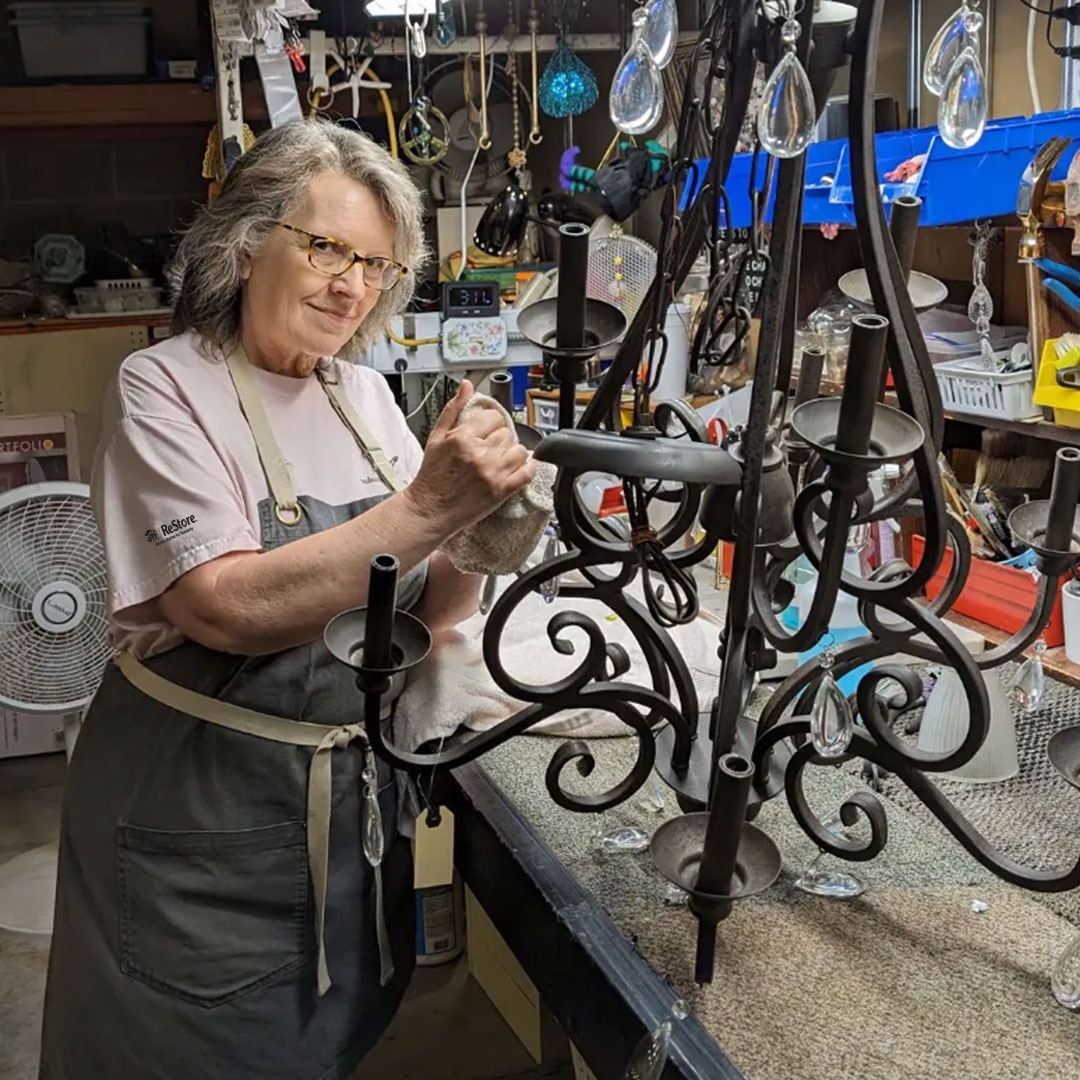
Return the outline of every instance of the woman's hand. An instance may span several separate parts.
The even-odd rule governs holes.
[[[473,385],[465,379],[456,395],[445,407],[428,439],[421,468],[405,492],[424,516],[442,523],[448,536],[487,516],[510,496],[528,484],[536,471],[525,449],[516,442],[501,413],[494,409],[479,409],[459,424],[461,412],[474,393]]]

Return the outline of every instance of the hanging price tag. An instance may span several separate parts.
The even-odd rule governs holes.
[[[439,823],[434,826],[428,825],[428,814],[425,810],[416,818],[414,852],[414,888],[421,889],[451,884],[453,879],[454,834],[454,814],[443,806],[439,812]]]

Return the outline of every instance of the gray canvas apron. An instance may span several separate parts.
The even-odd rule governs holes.
[[[411,853],[397,829],[397,791],[391,769],[367,752],[360,727],[362,704],[352,672],[329,654],[321,640],[268,656],[242,657],[213,651],[190,641],[144,662],[110,666],[86,718],[67,776],[62,821],[56,913],[45,1006],[41,1071],[43,1080],[334,1080],[347,1075],[389,1024],[409,979],[415,959]],[[348,521],[382,501],[389,492],[337,507],[296,493],[268,425],[246,359],[234,356],[228,363],[272,493],[259,507],[262,545],[267,550]],[[401,488],[393,469],[340,390],[335,363],[317,373],[331,404],[389,489]],[[378,874],[363,854],[364,763],[375,765],[377,798],[387,845]],[[427,575],[422,565],[403,578],[398,603],[409,608],[419,600]]]

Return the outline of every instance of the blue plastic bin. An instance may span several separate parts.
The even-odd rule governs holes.
[[[1017,190],[1022,174],[1042,144],[1054,135],[1080,139],[1080,109],[990,121],[976,146],[958,151],[944,144],[936,127],[883,133],[875,138],[880,177],[918,154],[927,155],[921,171],[906,183],[881,183],[882,198],[887,204],[900,194],[916,194],[924,200],[919,224],[932,227],[1015,213]],[[803,223],[854,225],[854,208],[848,140],[832,140],[811,144],[807,151]],[[744,228],[750,224],[749,177],[753,155],[744,153],[733,158],[726,186],[734,228]],[[709,161],[703,160],[689,178],[681,198],[682,210],[696,201]],[[1053,174],[1055,179],[1064,179],[1072,154],[1066,151]],[[767,158],[759,155],[758,183],[763,183]],[[766,209],[766,221],[772,218],[773,198]]]

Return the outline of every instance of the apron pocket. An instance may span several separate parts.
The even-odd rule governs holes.
[[[122,824],[117,827],[117,867],[120,898],[121,968],[126,974],[208,1008],[232,1000],[297,967],[307,960],[308,922],[308,878],[305,827],[298,821],[266,827],[226,831],[167,831]]]

